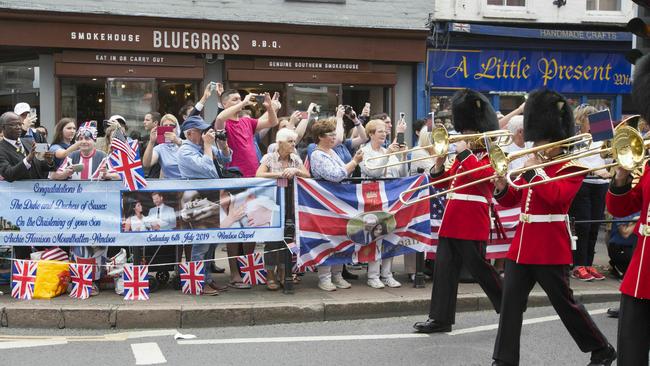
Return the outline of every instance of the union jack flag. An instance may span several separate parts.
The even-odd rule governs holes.
[[[200,295],[203,291],[205,271],[204,262],[197,261],[195,262],[183,263],[179,264],[179,271],[181,284],[183,293],[193,295]]]
[[[426,174],[411,177],[385,181],[365,182],[357,184],[344,184],[298,178],[295,187],[297,226],[300,234],[297,238],[298,253],[297,266],[313,266],[376,260],[381,257],[390,257],[414,251],[431,251],[431,231],[429,205],[425,200],[407,207],[399,201],[399,196],[403,191],[426,184],[428,180]],[[405,196],[405,200],[426,195],[429,190],[422,189]],[[373,221],[377,222],[371,233],[365,226],[366,221]],[[365,219],[374,216],[372,220]]]
[[[240,271],[243,277],[243,282],[247,284],[267,284],[266,272],[264,264],[263,253],[255,253],[237,257],[237,259]]]
[[[140,265],[126,264],[124,267],[123,280],[124,278],[124,300],[149,300],[148,266],[144,265]]]
[[[452,31],[459,32],[467,32],[467,33],[471,32],[471,28],[470,24],[464,23],[452,23]]]
[[[139,154],[138,141],[134,139],[131,143],[127,143],[121,130],[119,128],[113,137],[111,144],[112,151],[108,161],[112,172],[116,172],[120,175],[125,186],[131,191],[141,189],[147,186],[147,184]]]
[[[18,299],[29,300],[33,297],[37,268],[37,261],[21,260],[15,260],[12,265],[11,292],[12,297]]]
[[[316,266],[298,266],[297,262],[297,258],[298,248],[295,242],[286,243],[286,244],[292,254],[292,273],[296,274],[300,273],[311,272],[316,272]]]
[[[88,264],[70,264],[70,273],[72,285],[72,290],[69,295],[71,297],[81,299],[85,299],[89,298],[92,291],[93,277],[93,266]]]

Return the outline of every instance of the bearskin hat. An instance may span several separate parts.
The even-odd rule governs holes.
[[[525,103],[524,112],[524,139],[527,141],[533,141],[550,140],[551,142],[565,139],[575,134],[575,124],[572,111],[565,98],[560,94],[552,90],[546,89],[537,89],[530,93]]]
[[[498,119],[495,112],[487,98],[482,94],[470,89],[462,89],[455,93],[451,100],[454,129],[459,132],[466,130],[472,130],[481,132],[485,132],[499,129]]]
[[[650,54],[637,60],[633,76],[632,93],[632,98],[637,110],[646,121],[650,121]]]

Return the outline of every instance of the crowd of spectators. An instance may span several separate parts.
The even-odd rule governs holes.
[[[203,97],[196,104],[189,103],[175,115],[152,111],[144,116],[142,126],[146,133],[139,145],[143,164],[149,179],[217,179],[233,177],[260,177],[277,179],[279,186],[286,187],[293,177],[310,177],[339,183],[352,177],[368,180],[404,177],[429,172],[433,165],[430,131],[432,127],[431,120],[412,120],[410,131],[403,115],[394,125],[389,115],[383,112],[371,114],[371,105],[367,102],[359,114],[350,106],[338,105],[334,117],[319,116],[319,106],[311,102],[306,112],[296,111],[286,116],[277,116],[282,109],[279,93],[247,94],[243,96],[236,90],[225,90],[220,82],[205,87]],[[116,114],[104,122],[104,136],[98,137],[97,123],[63,117],[55,126],[47,153],[36,154],[36,144],[48,142],[47,130],[33,127],[37,117],[27,103],[18,103],[14,110],[0,115],[0,176],[7,181],[32,179],[75,180],[120,179],[117,175],[108,171],[106,163],[114,134],[119,130],[128,137],[126,119]],[[129,231],[163,230],[176,227],[177,213],[167,222],[160,216],[170,215],[164,208],[163,195],[155,192],[151,197],[153,204],[146,215],[142,200],[135,199],[124,209],[130,213],[123,221],[123,229]],[[609,174],[604,171],[587,177],[572,209],[575,216],[584,219],[601,219]],[[593,268],[594,246],[598,232],[599,224],[576,226],[579,237],[573,276],[582,280],[600,279],[602,275]],[[285,275],[283,242],[265,242],[265,262],[268,273],[268,290],[278,290]],[[325,291],[351,288],[350,279],[356,279],[344,265],[318,266],[319,288]],[[367,262],[367,285],[373,288],[401,287],[393,275],[392,258]],[[221,227],[240,227],[245,214],[242,206],[236,206],[234,194],[223,191],[214,210],[219,213]],[[253,253],[256,243],[229,243],[225,245],[229,259],[228,287],[243,289],[250,288],[242,279],[235,256]],[[513,144],[506,147],[507,153],[530,147],[523,139],[523,105],[500,119],[500,126],[513,132]],[[185,246],[184,255],[187,260],[213,260],[217,243]],[[97,264],[106,263],[107,247],[70,247],[71,258],[94,258]],[[216,285],[211,272],[224,272],[212,263],[205,275],[205,295],[217,295],[227,287]],[[364,222],[368,229],[364,244],[382,234],[382,222]],[[579,127],[588,132],[586,116],[594,107],[581,106],[576,114]],[[202,114],[207,103],[216,103],[218,111],[215,121],[204,121]],[[413,281],[415,269],[415,254],[405,256],[405,272],[409,281]],[[412,132],[415,138],[414,146],[423,148],[409,152],[400,135]],[[32,247],[15,247],[16,258],[28,258]],[[293,212],[292,190],[287,190],[287,213],[289,219]],[[268,134],[273,142],[266,147],[260,141]],[[616,247],[612,253],[625,253],[630,250]],[[255,119],[252,110],[265,112]],[[414,160],[409,164],[400,164],[405,159]],[[587,164],[597,165],[601,161],[588,161]]]

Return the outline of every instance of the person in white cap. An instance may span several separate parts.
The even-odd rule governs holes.
[[[32,109],[28,103],[24,102],[20,102],[14,106],[14,113],[20,116],[21,121],[22,125],[22,129],[21,138],[28,140],[33,139],[37,143],[47,143],[46,139],[32,127],[33,127],[38,119],[36,113],[30,113]]]

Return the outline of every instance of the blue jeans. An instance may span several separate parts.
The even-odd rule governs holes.
[[[216,244],[192,244],[191,261],[198,261],[212,259],[207,257],[212,253],[212,247]],[[204,262],[204,267],[205,273],[204,280],[206,285],[213,282],[211,275],[211,266],[209,265],[213,262]]]

